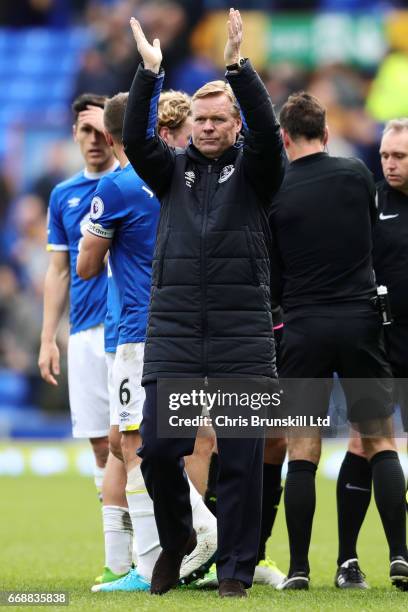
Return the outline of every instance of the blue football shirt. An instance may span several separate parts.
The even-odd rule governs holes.
[[[112,172],[112,168],[107,172],[100,174],[89,173],[84,170],[56,186],[51,193],[48,212],[48,236],[47,251],[68,251],[70,260],[70,334],[88,329],[104,322],[107,305],[107,275],[105,270],[93,279],[85,281],[80,278],[76,271],[77,259],[83,236],[90,219],[90,205],[96,188],[101,177]]]
[[[104,339],[105,351],[111,353],[115,353],[117,347],[119,335],[120,309],[120,305],[119,292],[115,281],[112,274],[110,259],[109,256],[107,268],[108,281],[107,304],[107,311],[104,326]]]
[[[153,193],[137,175],[129,163],[122,171],[102,178],[92,200],[91,209],[91,222],[86,229],[94,235],[112,240],[110,250],[110,261],[113,277],[118,290],[120,302],[120,315],[118,344],[141,342],[145,340],[150,293],[152,261],[160,206]]]

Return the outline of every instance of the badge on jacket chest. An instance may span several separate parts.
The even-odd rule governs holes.
[[[222,169],[219,176],[218,183],[222,183],[227,181],[233,173],[235,169],[234,165],[228,165],[223,168]]]

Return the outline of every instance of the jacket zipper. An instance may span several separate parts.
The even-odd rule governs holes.
[[[206,379],[208,372],[208,367],[207,363],[208,359],[208,327],[206,307],[207,288],[206,269],[207,271],[206,250],[206,239],[205,239],[208,217],[207,218],[211,178],[212,166],[210,163],[207,168],[207,179],[205,193],[203,213],[203,220],[201,234],[201,247],[202,251],[201,256],[201,272],[202,294],[202,322],[203,344],[203,350],[202,354],[203,358],[203,374]]]
[[[206,395],[205,396],[204,403],[203,407],[208,411],[207,395],[208,391],[208,378],[206,375],[204,378],[204,391]]]

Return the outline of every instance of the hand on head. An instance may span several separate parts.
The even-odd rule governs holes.
[[[86,110],[81,111],[78,115],[78,123],[86,123],[90,125],[99,132],[104,133],[104,127],[103,116],[104,112],[102,108],[92,105],[88,105]]]

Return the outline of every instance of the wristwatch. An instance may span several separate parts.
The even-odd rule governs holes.
[[[238,62],[226,66],[226,70],[229,72],[234,71],[240,71],[243,66],[245,63],[247,58],[241,58]]]

